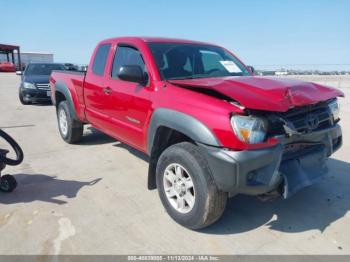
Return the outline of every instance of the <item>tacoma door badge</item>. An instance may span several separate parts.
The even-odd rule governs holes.
[[[127,120],[129,120],[131,122],[138,124],[140,124],[140,121],[134,118],[127,116],[126,115]]]

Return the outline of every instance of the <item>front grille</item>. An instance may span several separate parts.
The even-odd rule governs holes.
[[[326,102],[317,104],[303,107],[294,108],[284,113],[279,113],[270,118],[269,125],[269,135],[280,135],[286,133],[284,126],[288,126],[291,130],[300,133],[304,133],[321,130],[333,126],[333,121],[331,113]]]
[[[44,90],[50,90],[50,86],[49,83],[39,83],[41,84],[38,83],[34,85],[39,89]]]

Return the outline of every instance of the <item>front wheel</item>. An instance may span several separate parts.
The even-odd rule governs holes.
[[[80,141],[83,134],[83,123],[74,119],[69,110],[68,105],[66,101],[63,101],[58,105],[57,112],[58,125],[61,137],[68,143],[71,144],[76,143]]]
[[[211,176],[209,166],[196,145],[187,142],[183,142],[172,146],[166,149],[161,155],[158,161],[156,173],[157,181],[157,186],[160,198],[167,212],[175,221],[184,226],[191,229],[199,229],[208,226],[218,220],[221,216],[225,208],[227,200],[227,194],[218,190],[214,181]]]

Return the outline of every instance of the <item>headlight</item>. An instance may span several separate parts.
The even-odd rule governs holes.
[[[335,121],[339,119],[340,106],[339,105],[337,100],[335,100],[331,102],[328,105],[328,106],[333,117],[334,122]]]
[[[266,134],[267,124],[265,123],[267,122],[262,119],[257,117],[247,116],[241,116],[235,115],[231,117],[231,125],[235,133],[240,140],[247,143],[254,144],[263,142],[265,138]]]
[[[33,83],[25,82],[24,81],[23,86],[25,89],[36,89],[35,85]]]

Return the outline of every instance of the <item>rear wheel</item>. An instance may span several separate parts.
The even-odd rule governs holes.
[[[80,121],[74,120],[71,114],[66,101],[62,101],[58,106],[57,111],[58,125],[61,136],[66,142],[72,144],[72,143],[76,143],[80,141],[83,134],[83,125]]]
[[[177,222],[182,225],[191,229],[198,229],[203,228],[217,221],[221,216],[225,208],[227,200],[227,194],[218,190],[214,181],[211,176],[208,164],[198,149],[197,146],[187,142],[183,142],[172,146],[166,149],[161,155],[158,161],[156,174],[157,178],[157,184],[159,195],[164,206],[169,215]]]

